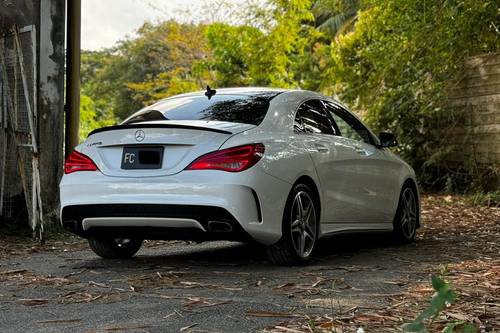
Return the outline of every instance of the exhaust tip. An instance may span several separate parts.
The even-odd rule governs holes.
[[[68,220],[63,222],[63,228],[70,231],[76,231],[78,228],[78,222],[75,220]]]
[[[208,227],[209,231],[214,232],[231,232],[232,230],[232,226],[229,222],[219,221],[209,221],[208,223]]]

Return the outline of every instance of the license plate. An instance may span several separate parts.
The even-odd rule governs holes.
[[[147,147],[137,147],[124,147],[122,155],[121,166],[122,169],[160,169],[162,165],[163,157],[163,147],[155,147],[151,146]]]

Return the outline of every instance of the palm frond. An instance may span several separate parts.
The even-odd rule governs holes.
[[[334,37],[351,29],[357,17],[357,12],[360,6],[360,0],[318,0],[313,4],[312,11],[315,16],[318,29],[333,37]]]
[[[357,12],[348,12],[344,13],[340,13],[330,17],[325,20],[325,21],[318,25],[318,29],[332,36],[336,36],[337,34],[342,33],[348,30],[350,25],[351,27],[357,17]]]

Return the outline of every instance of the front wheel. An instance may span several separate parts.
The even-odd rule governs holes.
[[[397,243],[409,243],[414,241],[418,222],[418,209],[417,196],[414,189],[410,186],[405,186],[402,191],[400,196],[398,208],[394,222],[393,237]]]
[[[106,238],[91,236],[88,240],[90,247],[94,253],[103,258],[108,259],[123,259],[130,258],[136,254],[142,246],[143,240],[141,239],[112,238]]]
[[[267,253],[269,258],[272,263],[282,265],[294,265],[307,262],[311,257],[314,251],[317,239],[318,219],[317,205],[314,200],[312,192],[308,186],[304,184],[298,184],[292,190],[287,200],[284,211],[281,240],[267,249]]]

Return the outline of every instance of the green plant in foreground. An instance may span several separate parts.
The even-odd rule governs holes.
[[[492,207],[500,207],[500,190],[496,190],[498,191],[489,192],[485,193],[486,192],[478,192],[472,195],[471,198],[473,204],[478,205]]]
[[[402,328],[404,332],[411,332],[424,333],[428,332],[428,326],[426,326],[426,321],[429,321],[429,326],[442,311],[456,299],[456,295],[452,288],[451,284],[446,282],[438,276],[432,275],[432,285],[435,292],[431,299],[430,304],[413,322],[404,324]],[[473,325],[465,321],[456,321],[458,322],[448,323],[442,333],[473,333],[477,331]]]

